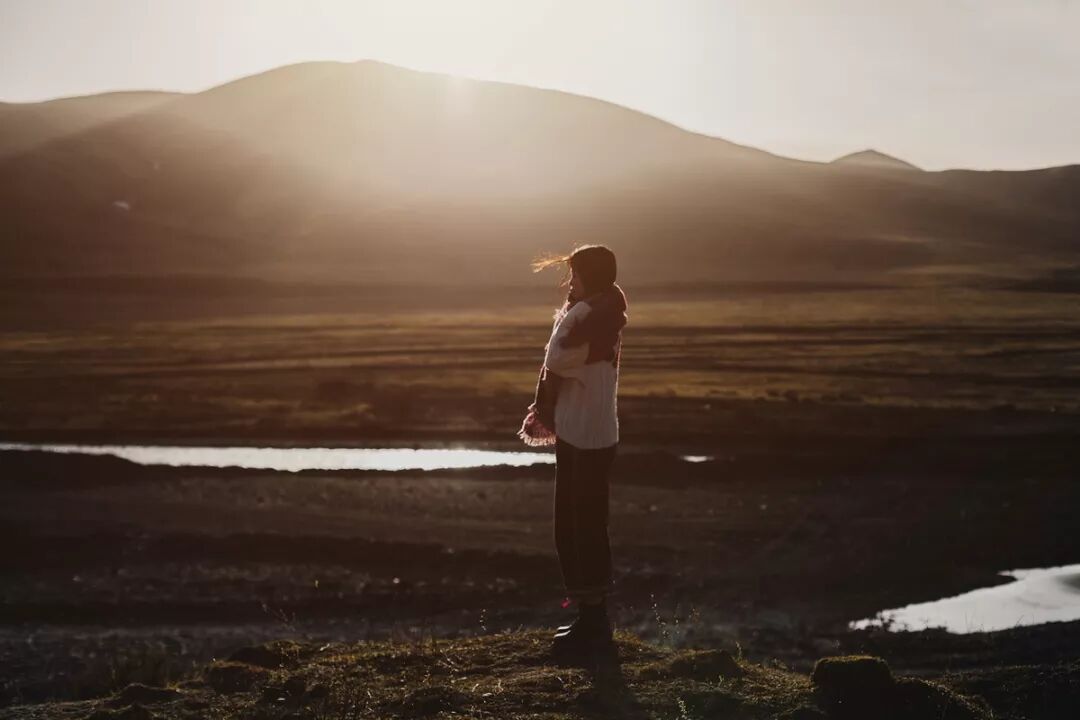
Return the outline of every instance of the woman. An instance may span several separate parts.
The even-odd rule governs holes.
[[[554,538],[567,595],[576,605],[579,613],[573,624],[560,627],[554,638],[555,651],[573,651],[611,644],[612,632],[606,601],[612,589],[612,565],[608,534],[609,476],[618,443],[617,391],[622,331],[627,321],[625,294],[616,283],[616,258],[610,249],[601,245],[584,245],[565,256],[549,257],[533,263],[534,271],[564,263],[570,271],[568,299],[557,312],[537,386],[536,396],[518,434],[527,444],[535,446],[555,445],[556,467],[554,502]]]

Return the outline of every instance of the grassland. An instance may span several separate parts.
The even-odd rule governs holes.
[[[531,394],[549,325],[550,308],[511,305],[501,312],[479,307],[432,311],[321,313],[100,324],[76,328],[6,332],[0,335],[0,434],[6,437],[202,438],[219,443],[232,438],[316,438],[361,443],[374,438],[510,440]],[[626,439],[710,437],[737,429],[760,416],[767,423],[806,422],[808,411],[793,409],[798,403],[813,402],[826,421],[865,427],[866,409],[939,410],[979,423],[971,413],[1029,411],[1045,417],[1080,413],[1080,307],[1071,295],[931,289],[800,293],[741,293],[693,301],[647,300],[631,305],[620,379],[621,423]],[[677,399],[686,416],[672,419],[662,400]]]

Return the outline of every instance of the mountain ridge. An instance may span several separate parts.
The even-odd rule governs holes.
[[[197,91],[184,91],[157,89],[124,89],[55,97],[37,101],[0,101],[0,107],[37,107],[70,101],[129,96],[149,96],[192,97],[216,92],[247,81],[289,70],[318,67],[373,67],[436,78],[525,89],[574,97],[632,112],[651,119],[682,132],[795,162],[827,165],[857,160],[864,156],[882,159],[925,172],[998,172],[1021,173],[1080,166],[1080,162],[1008,170],[992,168],[982,169],[956,167],[928,170],[872,148],[854,151],[830,160],[820,161],[787,156],[756,146],[738,142],[716,135],[690,129],[648,111],[620,104],[614,101],[557,88],[523,85],[507,81],[456,75],[439,71],[418,69],[369,58],[352,61],[322,60],[304,61],[253,72]]]
[[[659,118],[583,95],[411,70],[373,61],[304,63],[255,74],[197,93],[171,95],[139,112],[127,112],[109,97],[57,106],[35,106],[33,117],[2,108],[0,136],[21,138],[18,151],[0,153],[0,206],[10,230],[0,246],[5,275],[230,273],[279,279],[436,282],[449,275],[464,284],[514,276],[529,284],[528,261],[540,251],[605,241],[620,253],[627,277],[641,281],[922,281],[943,269],[979,266],[981,273],[1026,276],[1077,263],[1079,166],[990,174],[977,171],[893,172],[846,163],[821,163],[792,159],[680,128]],[[85,106],[92,109],[81,115],[56,113]]]

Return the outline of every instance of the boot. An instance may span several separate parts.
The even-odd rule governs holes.
[[[576,625],[580,622],[580,613],[571,623],[563,625],[558,626],[555,634],[558,635],[566,632],[572,629]]]
[[[580,622],[581,616],[581,607],[580,603],[576,603],[577,607],[577,615],[570,623],[561,625],[558,626],[555,634],[558,635],[568,631]]]
[[[553,639],[553,650],[560,651],[601,646],[612,643],[612,627],[608,615],[606,603],[588,604],[580,606],[578,619],[564,630],[560,628]]]

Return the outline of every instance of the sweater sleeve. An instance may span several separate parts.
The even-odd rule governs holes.
[[[579,303],[572,308],[555,326],[551,337],[546,348],[546,353],[544,363],[549,370],[561,376],[583,379],[586,362],[589,350],[589,344],[585,343],[575,347],[562,347],[560,341],[581,318],[584,311],[588,311],[588,306],[584,303]]]

